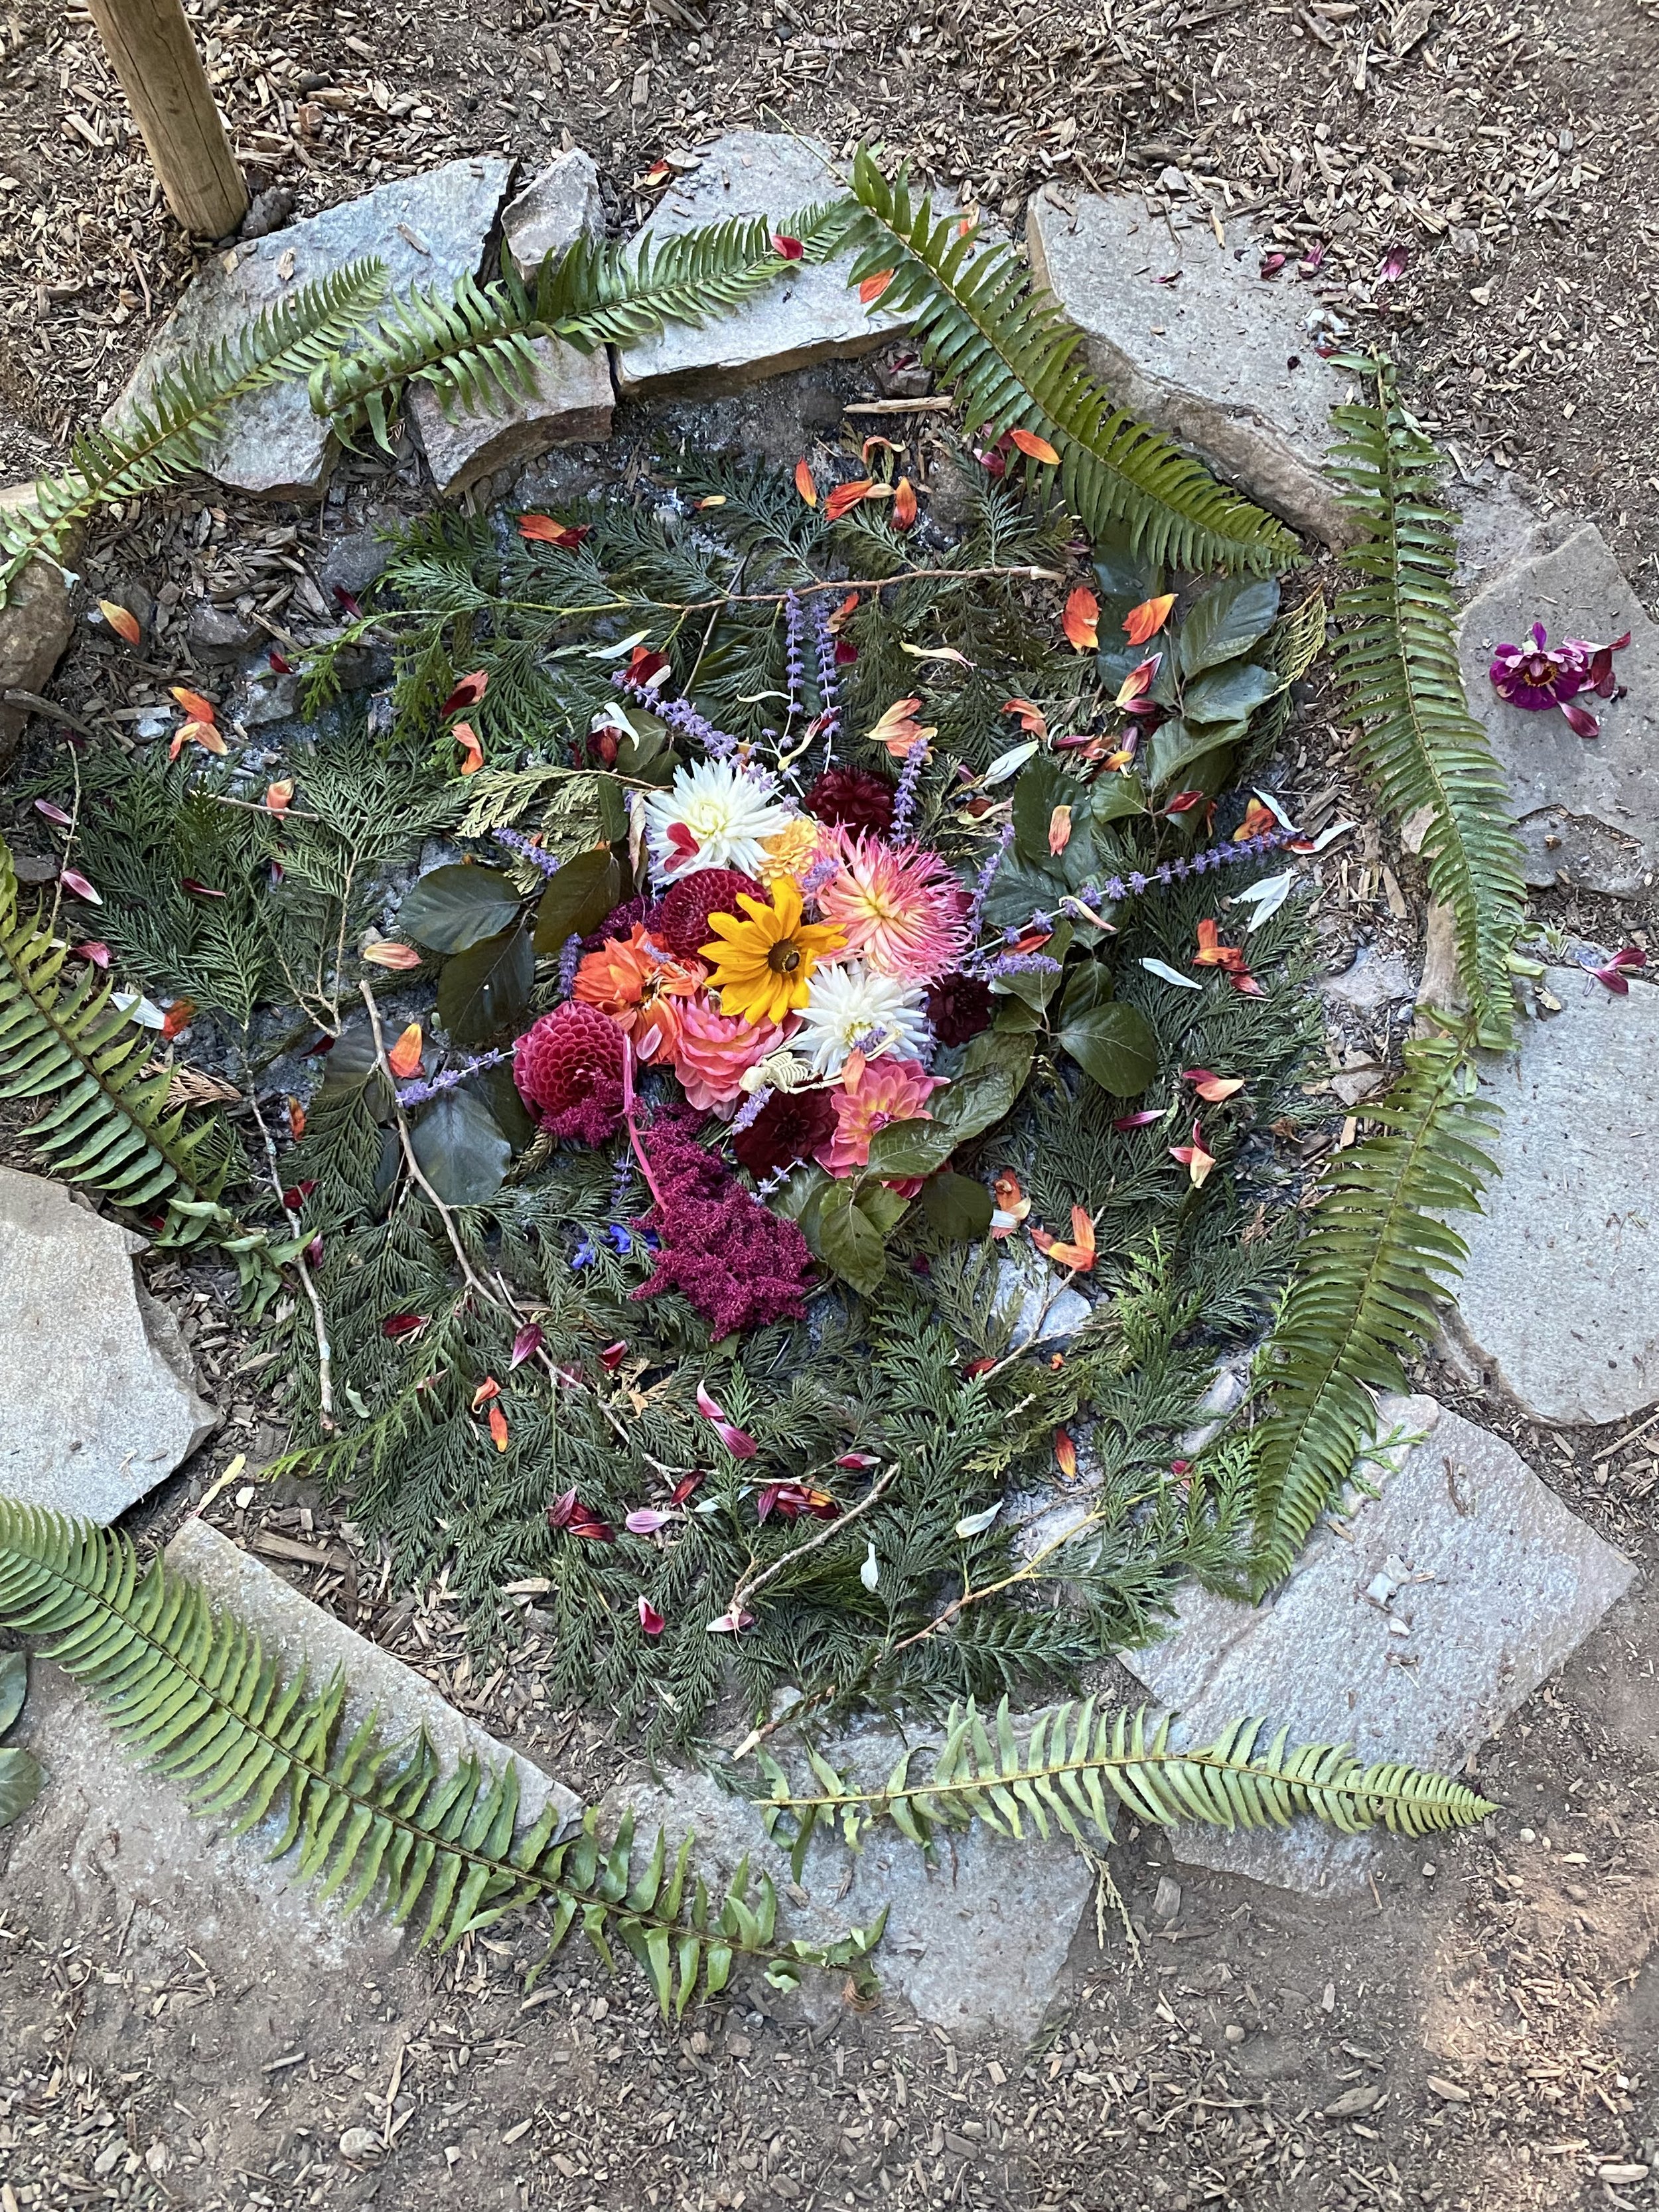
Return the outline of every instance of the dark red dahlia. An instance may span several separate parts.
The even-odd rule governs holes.
[[[734,1152],[738,1162],[757,1182],[810,1158],[834,1135],[837,1119],[830,1093],[821,1090],[775,1092],[752,1123],[734,1136]]]
[[[693,1131],[700,1117],[672,1113],[659,1116],[642,1141],[661,1200],[643,1218],[660,1238],[651,1278],[632,1295],[647,1299],[671,1288],[678,1289],[708,1322],[714,1338],[781,1319],[802,1317],[805,1296],[811,1287],[812,1256],[798,1226],[774,1213],[738,1183],[721,1162],[697,1142]]]
[[[878,774],[856,768],[836,767],[820,775],[805,796],[805,808],[822,821],[884,836],[892,826],[896,793],[895,784]]]
[[[735,902],[741,893],[764,902],[766,895],[759,884],[743,871],[713,866],[677,879],[665,892],[659,908],[653,930],[668,949],[683,957],[695,957],[703,945],[710,941],[708,916],[714,913],[742,915]]]
[[[946,1047],[963,1044],[989,1027],[993,1016],[994,1001],[988,983],[957,971],[944,975],[927,988],[926,1000],[927,1015],[939,1043]]]
[[[637,895],[611,911],[595,931],[582,940],[584,951],[597,951],[611,939],[627,940],[635,925],[643,923],[649,928],[654,927],[659,910],[658,904]]]
[[[623,1032],[610,1018],[591,1006],[571,1000],[538,1018],[530,1030],[516,1040],[514,1051],[514,1080],[523,1098],[537,1113],[541,1127],[555,1137],[573,1139],[596,1147],[614,1133],[623,1117]]]

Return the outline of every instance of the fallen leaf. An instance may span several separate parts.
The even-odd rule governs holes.
[[[412,1022],[405,1028],[387,1055],[387,1064],[392,1074],[401,1080],[410,1079],[418,1073],[421,1064],[423,1041],[422,1026],[419,1022]]]
[[[1175,593],[1168,593],[1147,599],[1131,610],[1122,624],[1130,645],[1139,647],[1163,628],[1175,604]]]
[[[1099,605],[1095,594],[1080,585],[1069,594],[1062,617],[1062,632],[1074,650],[1080,652],[1095,650],[1097,647],[1097,630]]]
[[[140,645],[143,635],[141,624],[131,611],[118,604],[109,600],[100,599],[98,603],[100,611],[108,626],[130,647],[136,648]]]
[[[793,479],[799,495],[810,507],[817,507],[818,495],[817,483],[809,462],[804,457],[794,465]]]
[[[1012,443],[1026,457],[1046,465],[1059,466],[1060,456],[1050,442],[1038,434],[1021,428],[1015,428],[1008,433]]]

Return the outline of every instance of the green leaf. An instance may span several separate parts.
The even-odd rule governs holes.
[[[910,1201],[899,1193],[872,1179],[857,1186],[854,1203],[857,1208],[884,1237],[890,1233],[908,1210]]]
[[[1146,811],[1146,793],[1139,774],[1133,772],[1115,774],[1103,778],[1089,788],[1089,819],[1091,824],[1099,827],[1120,819],[1140,815]]]
[[[1020,773],[1016,780],[1012,810],[1017,854],[1042,868],[1054,865],[1048,842],[1053,810],[1059,805],[1079,805],[1088,798],[1089,787],[1074,777],[1066,775],[1050,757],[1038,755]]]
[[[0,1749],[0,1830],[15,1821],[37,1800],[44,1783],[44,1775],[37,1762],[27,1751],[16,1748]]]
[[[1277,617],[1280,600],[1279,583],[1271,576],[1253,579],[1228,578],[1213,586],[1196,601],[1180,623],[1176,647],[1182,676],[1188,680],[1248,653],[1267,632]]]
[[[1056,1040],[1095,1082],[1120,1098],[1141,1096],[1157,1074],[1158,1058],[1156,1036],[1144,1015],[1136,1007],[1115,1002],[1098,1006],[1065,1024]]]
[[[993,1196],[978,1180],[951,1170],[933,1176],[920,1193],[920,1202],[930,1224],[939,1235],[957,1241],[979,1240],[988,1231],[994,1210]]]
[[[1191,728],[1178,716],[1161,725],[1152,737],[1147,773],[1152,790],[1161,793],[1179,778],[1185,787],[1204,781],[1191,774],[1202,763],[1213,760],[1244,738],[1248,726],[1242,722]]]
[[[570,935],[588,935],[622,900],[622,874],[618,862],[609,847],[597,847],[567,861],[550,880],[537,910],[534,933],[534,951],[543,957],[559,955]]]
[[[398,921],[402,932],[428,949],[447,955],[460,952],[507,929],[517,918],[523,900],[508,877],[495,869],[463,863],[442,866],[419,878],[406,893],[398,909]]]
[[[945,1090],[933,1095],[934,1126],[951,1136],[952,1148],[991,1128],[1012,1110],[1030,1071],[1035,1048],[1035,1037],[994,1029],[972,1040],[965,1053],[963,1069]]]
[[[1057,866],[1045,866],[1023,860],[1012,850],[1004,859],[993,880],[985,905],[985,920],[994,927],[1023,927],[1036,911],[1052,911],[1067,887]]]
[[[22,1708],[27,1692],[27,1678],[26,1654],[14,1651],[0,1654],[0,1735],[3,1735],[13,1725]]]
[[[872,1177],[896,1180],[930,1176],[946,1161],[958,1139],[949,1129],[941,1129],[932,1119],[920,1118],[894,1121],[876,1132],[870,1143],[867,1170]]]
[[[447,1205],[461,1206],[486,1203],[500,1189],[511,1157],[511,1147],[486,1102],[466,1089],[459,1088],[441,1094],[423,1113],[410,1132],[416,1158],[441,1199]]]
[[[819,1253],[824,1263],[855,1290],[868,1297],[878,1291],[885,1279],[887,1265],[884,1234],[857,1201],[859,1194],[852,1182],[840,1180],[823,1193],[817,1207]]]
[[[1184,688],[1182,702],[1184,718],[1188,725],[1223,723],[1245,720],[1282,688],[1282,678],[1274,672],[1250,662],[1234,662],[1213,670]]]
[[[452,1041],[468,1046],[486,1042],[520,1023],[529,1006],[534,976],[534,957],[529,930],[519,924],[446,961],[439,980],[437,1002],[439,1015]]]
[[[1042,955],[1057,963],[1054,968],[1018,970],[999,980],[998,996],[1012,996],[1039,1011],[1046,1007],[1063,980],[1065,959],[1073,939],[1074,925],[1068,918],[1060,921],[1045,945],[1041,948]]]

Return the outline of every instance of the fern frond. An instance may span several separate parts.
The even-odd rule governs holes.
[[[1290,1745],[1288,1728],[1267,1735],[1267,1723],[1251,1717],[1230,1723],[1210,1744],[1176,1750],[1170,1745],[1170,1717],[1149,1723],[1146,1711],[1102,1711],[1094,1698],[1043,1710],[1017,1734],[1006,1698],[989,1717],[971,1701],[952,1707],[926,1780],[910,1779],[915,1750],[907,1750],[882,1786],[860,1788],[813,1750],[808,1753],[817,1789],[798,1790],[775,1759],[759,1757],[770,1794],[759,1802],[769,1834],[789,1846],[798,1879],[811,1834],[822,1824],[854,1849],[871,1824],[885,1819],[918,1845],[930,1846],[938,1830],[961,1829],[975,1817],[997,1833],[1022,1838],[1029,1824],[1044,1841],[1055,1831],[1085,1849],[1091,1835],[1110,1845],[1119,1808],[1133,1822],[1167,1827],[1190,1821],[1230,1830],[1287,1826],[1304,1814],[1350,1835],[1378,1827],[1412,1837],[1475,1824],[1497,1808],[1462,1782],[1397,1761],[1360,1764],[1348,1746]]]
[[[859,252],[848,281],[857,283],[890,270],[882,307],[912,317],[924,357],[961,395],[967,424],[1031,430],[1059,452],[1060,490],[1091,538],[1116,525],[1153,561],[1194,570],[1218,568],[1257,572],[1285,568],[1299,556],[1296,538],[1273,517],[1218,483],[1195,459],[1113,404],[1079,361],[1081,335],[1050,300],[1032,297],[1025,273],[1009,246],[986,247],[950,213],[934,216],[929,198],[913,204],[907,167],[890,181],[863,146],[852,162],[852,189],[860,210],[850,234]]]
[[[526,277],[505,255],[501,277],[483,285],[467,273],[445,295],[438,287],[416,288],[396,303],[371,338],[349,355],[338,351],[316,365],[309,379],[312,407],[347,441],[365,426],[387,450],[399,400],[411,380],[430,386],[446,412],[496,413],[538,388],[534,341],[552,336],[586,353],[606,343],[629,346],[673,323],[697,325],[738,306],[793,266],[773,246],[774,225],[763,220],[735,219],[653,241],[648,234],[627,246],[584,233],[569,250]],[[785,219],[781,228],[801,240],[807,259],[823,259],[839,245],[847,218],[843,204],[829,203]]]
[[[448,1947],[510,1912],[539,1904],[550,1910],[554,1948],[575,1921],[608,1967],[617,1939],[644,1968],[664,2013],[683,2014],[694,1994],[717,1995],[740,1956],[764,1964],[775,1987],[795,1987],[802,1965],[848,1967],[868,1978],[863,1962],[880,1935],[879,1923],[825,1948],[778,1937],[775,1888],[764,1875],[752,1887],[744,1864],[719,1901],[690,1873],[689,1837],[671,1864],[663,1836],[641,1863],[629,1819],[603,1844],[591,1808],[579,1833],[558,1841],[556,1803],[519,1836],[517,1769],[492,1775],[471,1759],[447,1775],[424,1735],[395,1747],[380,1740],[373,1717],[349,1733],[340,1725],[348,1687],[338,1674],[319,1691],[276,1666],[246,1626],[158,1556],[144,1571],[124,1534],[0,1498],[0,1626],[52,1641],[44,1651],[91,1691],[114,1729],[150,1765],[187,1788],[192,1808],[246,1834],[267,1820],[277,1829],[271,1858],[298,1851],[298,1870],[352,1911],[376,1894],[398,1925],[424,1911],[421,1941]]]
[[[1379,404],[1339,407],[1334,419],[1345,439],[1331,457],[1345,505],[1364,524],[1367,535],[1346,557],[1364,580],[1338,598],[1334,662],[1350,717],[1359,732],[1354,757],[1387,810],[1398,818],[1427,807],[1431,818],[1422,845],[1431,894],[1452,909],[1462,972],[1481,1042],[1500,1048],[1510,1042],[1514,1000],[1508,962],[1522,917],[1525,894],[1520,842],[1514,826],[1504,773],[1467,703],[1454,639],[1456,519],[1439,498],[1440,456],[1400,405],[1386,371],[1379,371]]]
[[[1373,1391],[1406,1388],[1401,1358],[1434,1333],[1436,1299],[1457,1273],[1467,1248],[1442,1217],[1455,1211],[1477,1211],[1484,1182],[1497,1170],[1486,1152],[1498,1110],[1480,1095],[1460,1042],[1436,1037],[1408,1046],[1404,1076],[1374,1115],[1381,1128],[1337,1159],[1304,1243],[1270,1343],[1267,1371],[1273,1411],[1251,1436],[1255,1492],[1255,1581],[1262,1589],[1284,1577],[1318,1516],[1339,1493],[1373,1431]]]
[[[0,513],[0,606],[14,579],[39,555],[61,562],[72,535],[97,507],[153,491],[199,467],[233,405],[247,394],[292,377],[307,377],[319,362],[337,354],[384,295],[386,274],[383,264],[368,258],[347,264],[269,307],[240,331],[168,369],[113,429],[83,431],[73,441],[70,471],[36,483],[33,505]]]
[[[167,1105],[173,1071],[151,1066],[155,1041],[112,1002],[112,985],[88,962],[78,983],[63,979],[69,947],[40,921],[21,914],[10,848],[0,839],[0,1098],[52,1102],[25,1133],[52,1175],[92,1188],[124,1209],[165,1212],[164,1242],[185,1245],[208,1237],[234,1255],[246,1282],[275,1281],[262,1233],[243,1230],[218,1200],[229,1171],[231,1152],[219,1127]]]

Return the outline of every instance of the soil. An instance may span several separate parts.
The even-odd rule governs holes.
[[[526,2000],[525,1942],[471,1942],[448,1960],[405,1958],[342,2007],[297,1974],[264,2010],[217,1986],[202,1961],[112,1926],[61,1928],[53,1900],[0,1893],[0,2208],[130,2204],[739,2208],[762,2212],[866,2203],[1070,2212],[1431,2206],[1450,2212],[1653,2203],[1659,2106],[1653,2063],[1659,1777],[1652,1513],[1659,1431],[1547,1432],[1431,1365],[1417,1384],[1512,1439],[1533,1467],[1643,1571],[1636,1592],[1480,1756],[1479,1783],[1505,1809],[1480,1833],[1388,1849],[1370,1897],[1306,1900],[1168,1863],[1155,1836],[1127,1839],[1110,1862],[1136,1940],[1106,1897],[1034,2047],[957,2049],[894,2007],[843,2008],[816,2027],[787,2000],[748,1990],[672,2028],[573,1947]],[[939,5],[690,7],[472,9],[213,6],[194,11],[244,158],[306,210],[454,153],[503,146],[535,162],[567,134],[599,157],[618,227],[645,211],[653,161],[774,108],[842,149],[860,131],[883,137],[1017,229],[1026,195],[1050,176],[1191,196],[1320,265],[1276,275],[1401,356],[1408,387],[1472,477],[1484,462],[1601,525],[1650,605],[1659,556],[1653,281],[1659,162],[1650,138],[1659,26],[1630,0],[1534,8],[1366,4],[1025,7],[1000,18]],[[0,16],[0,463],[15,474],[52,465],[69,429],[96,419],[190,272],[194,251],[161,216],[84,12],[26,0]],[[142,663],[84,632],[61,689],[81,712],[133,714],[190,672],[171,611],[205,587],[228,603],[257,578],[276,634],[315,635],[330,548],[426,497],[409,459],[394,471],[348,466],[322,514],[171,496],[100,531],[86,559],[92,596],[142,581],[155,605]],[[438,1597],[389,1598],[340,1513],[293,1481],[221,1493],[209,1516],[241,1542],[285,1541],[278,1568],[575,1787],[597,1795],[628,1764],[600,1721],[538,1699],[533,1642],[511,1668],[476,1668],[463,1620]],[[1319,923],[1334,967],[1360,941],[1407,949],[1420,941],[1421,876],[1346,784],[1340,739],[1314,704],[1290,768],[1295,796],[1363,825]],[[281,1443],[211,1280],[162,1260],[149,1279],[179,1310],[227,1426],[140,1517],[135,1533],[160,1540],[241,1449],[255,1469]],[[1616,943],[1632,918],[1594,902],[1549,901],[1554,920]],[[1166,1923],[1153,1899],[1172,1875],[1182,1899]],[[1410,248],[1399,280],[1378,275],[1394,245]],[[761,426],[787,451],[789,410]]]

